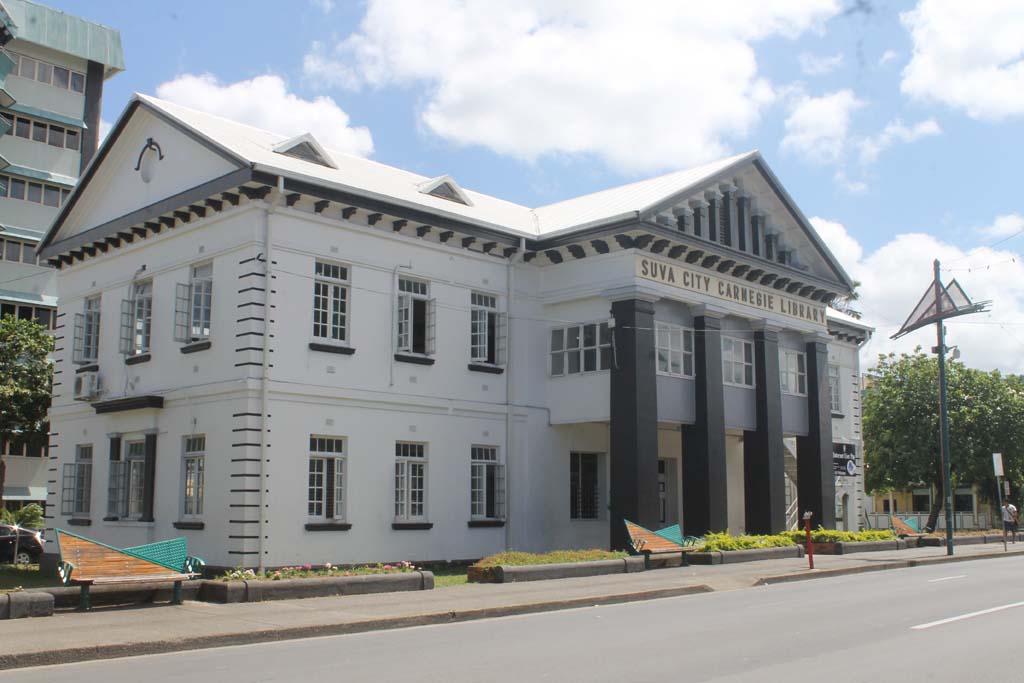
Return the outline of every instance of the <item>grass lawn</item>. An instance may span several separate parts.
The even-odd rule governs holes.
[[[38,565],[0,565],[0,592],[5,592],[20,587],[27,589],[32,588],[60,586],[59,578],[54,577],[45,577],[39,571]]]
[[[451,566],[449,567],[439,567],[431,569],[433,572],[435,580],[435,588],[444,588],[467,584],[467,571],[465,566]]]

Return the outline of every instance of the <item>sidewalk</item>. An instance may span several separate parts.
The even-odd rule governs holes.
[[[155,605],[121,608],[100,608],[90,613],[62,612],[48,618],[0,621],[0,669],[238,644],[432,624],[715,591],[733,590],[782,582],[953,561],[1024,555],[1024,543],[1017,543],[1004,554],[1001,543],[957,547],[954,558],[947,558],[944,548],[925,548],[836,556],[815,556],[815,571],[808,570],[806,558],[762,561],[742,564],[686,567],[617,575],[506,584],[474,584],[423,591],[238,604],[187,603],[181,606]]]

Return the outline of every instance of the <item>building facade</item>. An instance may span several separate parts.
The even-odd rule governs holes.
[[[49,490],[50,527],[84,526],[83,534],[124,546],[184,533],[195,552],[217,566],[477,558],[506,548],[625,547],[623,518],[654,528],[679,522],[687,533],[779,531],[788,525],[787,482],[795,484],[796,507],[827,528],[837,525],[831,364],[855,362],[857,342],[844,335],[861,324],[829,312],[827,303],[852,291],[849,279],[757,152],[533,210],[465,189],[447,175],[432,179],[323,149],[311,135],[287,138],[143,96],[135,96],[40,246],[39,256],[57,268],[59,301],[51,463],[59,479]],[[787,440],[792,440],[792,474],[787,474]]]
[[[119,32],[25,0],[1,0],[0,5],[0,314],[35,320],[53,330],[57,306],[55,270],[37,258],[36,248],[97,148],[103,81],[123,69]],[[3,496],[7,506],[46,501],[47,468],[42,458],[46,449],[45,439],[42,443],[18,441],[0,442],[0,453],[7,465]]]

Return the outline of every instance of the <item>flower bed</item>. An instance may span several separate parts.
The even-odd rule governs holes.
[[[243,581],[301,579],[331,577],[341,577],[415,572],[419,570],[410,562],[404,561],[398,563],[355,566],[335,566],[330,563],[316,567],[309,564],[295,566],[257,572],[251,569],[244,569],[238,567],[223,574],[216,580],[225,581]]]
[[[541,554],[512,551],[497,554],[482,559],[467,569],[468,582],[497,582],[533,580],[637,571],[636,565],[643,569],[642,558],[630,558],[626,552],[590,549],[586,550],[562,550]]]
[[[434,586],[433,573],[419,569],[409,562],[348,567],[338,567],[328,564],[318,567],[304,565],[257,572],[253,570],[237,568],[226,573],[214,581],[203,581],[197,598],[204,601],[226,603],[259,601],[403,591],[431,590]]]

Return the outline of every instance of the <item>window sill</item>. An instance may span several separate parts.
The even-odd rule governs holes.
[[[201,530],[205,528],[204,522],[200,521],[177,521],[172,523],[172,525],[175,529],[186,530]]]
[[[181,354],[189,354],[209,349],[212,344],[210,340],[202,340],[204,341],[193,342],[185,345],[180,348]]]
[[[723,387],[730,387],[739,389],[754,390],[756,389],[756,385],[749,385],[739,384],[728,382],[723,381]],[[785,395],[791,395],[784,392],[779,392]]]
[[[104,517],[102,521],[106,522],[108,525],[115,526],[138,527],[151,527],[155,526],[155,522],[153,521],[122,519],[118,517]]]
[[[325,531],[347,531],[352,528],[352,523],[334,522],[325,522],[321,523],[308,523],[304,525],[305,530],[314,532]]]
[[[489,520],[472,520],[468,521],[467,526],[470,528],[496,528],[505,526],[505,520]]]
[[[66,522],[71,526],[91,526],[92,522],[90,518],[71,518]]]
[[[82,365],[76,369],[76,374],[79,374],[87,372],[94,372],[99,370],[99,365],[96,363],[89,363],[91,364]]]
[[[807,393],[801,394],[792,392],[782,391],[782,396],[788,396],[800,399],[807,399]]]
[[[475,363],[471,363],[467,366],[470,371],[494,374],[503,374],[505,368],[493,365]]]
[[[125,365],[132,365],[144,363],[151,361],[151,354],[149,353],[127,356],[124,361]]]
[[[832,413],[831,411],[831,417],[833,418],[837,418],[841,419],[845,418],[845,414],[838,412],[833,411]]]
[[[391,525],[393,530],[428,530],[433,527],[433,523],[421,522],[395,522]]]
[[[432,365],[436,363],[435,359],[427,356],[419,355],[413,355],[396,353],[394,356],[394,360],[396,361],[422,365]]]
[[[343,355],[351,355],[355,353],[355,348],[353,347],[334,344],[312,342],[308,344],[310,350]]]

